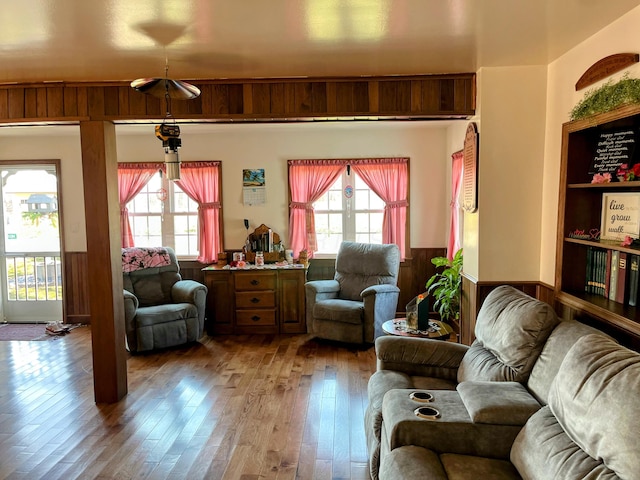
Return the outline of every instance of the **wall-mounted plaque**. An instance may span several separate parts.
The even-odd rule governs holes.
[[[477,210],[477,186],[478,164],[478,137],[477,124],[472,121],[468,126],[466,131],[463,152],[464,157],[463,162],[463,199],[462,206],[465,211],[472,213]]]
[[[627,164],[630,168],[634,163],[633,159],[636,143],[636,133],[633,128],[619,130],[602,132],[598,135],[595,147],[595,153],[589,170],[589,174],[601,173],[611,173],[614,178],[616,173],[621,164]]]

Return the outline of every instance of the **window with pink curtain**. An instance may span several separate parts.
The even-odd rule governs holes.
[[[450,206],[451,210],[450,217],[450,228],[447,251],[447,257],[452,260],[456,252],[461,248],[460,227],[460,213],[459,196],[462,183],[463,169],[464,162],[463,161],[464,156],[462,151],[457,151],[452,156],[452,174],[451,199]]]
[[[301,250],[307,250],[310,259],[317,249],[316,244],[316,234],[313,210],[313,203],[321,197],[332,185],[346,167],[346,162],[341,160],[288,160],[290,197],[289,245],[296,257]]]
[[[197,260],[202,263],[211,263],[217,261],[217,254],[221,251],[222,245],[220,218],[221,204],[220,200],[221,170],[221,161],[203,161],[201,162],[182,162],[181,167],[180,180],[176,180],[176,184],[193,200],[198,204],[198,227],[199,255]]]
[[[151,178],[161,167],[162,163],[118,163],[118,178],[119,200],[121,223],[121,241],[122,247],[133,247],[134,243],[129,220],[129,214],[126,205],[138,194]]]
[[[405,258],[407,208],[408,158],[377,158],[375,159],[361,159],[349,162],[355,173],[359,175],[369,188],[375,192],[385,203],[382,231],[383,235],[383,243],[388,244],[394,243],[400,248],[401,260]]]

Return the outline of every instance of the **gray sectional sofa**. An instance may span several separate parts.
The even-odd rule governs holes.
[[[615,478],[640,479],[640,447],[634,438],[640,430],[640,355],[619,345],[605,334],[576,321],[559,321],[551,307],[505,285],[496,289],[486,298],[478,317],[475,342],[469,347],[448,342],[382,336],[375,341],[379,367],[369,381],[369,404],[364,418],[370,457],[370,472],[373,479],[550,479]],[[439,416],[423,418],[414,413],[421,407],[433,407]],[[433,398],[426,403],[411,397],[414,392],[429,393]]]

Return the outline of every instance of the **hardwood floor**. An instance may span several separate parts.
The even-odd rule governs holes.
[[[148,478],[153,479],[369,479],[363,421],[367,380],[375,368],[374,347],[358,349],[314,339],[307,335],[205,336],[199,344],[157,353],[131,356],[128,361],[129,394],[117,405],[94,404],[90,328],[82,326],[61,339],[41,342],[0,342],[0,479]]]

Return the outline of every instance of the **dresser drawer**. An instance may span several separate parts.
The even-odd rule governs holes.
[[[271,308],[275,307],[275,291],[271,290],[261,291],[244,291],[235,293],[236,304],[236,308],[241,309],[252,308],[250,309],[263,308]]]
[[[276,272],[250,272],[244,273],[237,273],[235,277],[235,290],[275,290],[276,286]]]
[[[236,313],[236,322],[238,326],[276,326],[276,314],[275,310],[238,310]]]

